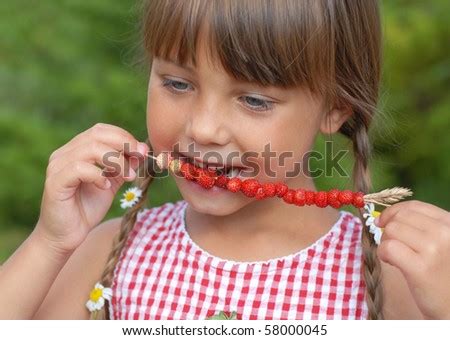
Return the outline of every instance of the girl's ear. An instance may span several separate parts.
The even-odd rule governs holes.
[[[353,114],[352,110],[350,106],[344,106],[340,108],[335,107],[328,112],[323,115],[322,120],[320,126],[320,131],[324,134],[332,134],[336,133],[345,122]]]

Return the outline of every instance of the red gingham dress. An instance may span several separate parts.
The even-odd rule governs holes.
[[[236,312],[238,319],[366,319],[368,313],[364,297],[365,285],[362,275],[361,220],[349,212],[340,211],[340,217],[328,232],[307,248],[280,258],[254,262],[238,262],[219,258],[200,248],[190,237],[185,228],[185,213],[188,202],[181,200],[177,202],[141,210],[114,271],[114,277],[112,285],[113,294],[109,309],[110,319],[188,320],[193,319],[205,319],[222,311],[227,313]]]

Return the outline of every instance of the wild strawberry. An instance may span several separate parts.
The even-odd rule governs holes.
[[[351,204],[353,200],[353,192],[350,190],[344,190],[339,193],[338,198],[341,203],[346,205],[347,204]]]
[[[183,163],[181,167],[180,171],[184,177],[188,180],[194,180],[197,172],[192,164],[188,163]]]
[[[260,186],[260,185],[257,180],[253,179],[245,179],[242,183],[241,187],[241,191],[248,197],[253,197],[255,196],[257,191]]]
[[[283,183],[279,182],[280,183],[276,183],[276,195],[281,198],[282,197],[286,194],[288,190],[289,190],[287,185]]]
[[[211,177],[216,178],[217,178],[217,174],[215,170],[209,169],[205,169],[205,174]]]
[[[316,205],[316,206],[321,207],[326,207],[328,203],[327,200],[327,193],[324,191],[320,191],[315,193],[314,201]]]
[[[306,190],[305,193],[305,203],[308,205],[312,205],[316,202],[314,202],[315,195],[313,191]]]
[[[327,192],[327,197],[328,201],[333,201],[338,200],[338,198],[340,191],[337,189],[332,189]]]
[[[257,200],[261,200],[267,197],[266,196],[266,195],[264,190],[262,186],[260,186],[257,190],[255,196],[255,197]]]
[[[336,209],[338,209],[342,206],[341,202],[337,201],[330,201],[332,202],[328,202],[328,205]]]
[[[352,204],[357,208],[363,208],[365,204],[364,199],[364,193],[362,192],[355,192],[357,193],[353,193],[353,197]]]
[[[285,194],[283,197],[283,199],[286,203],[291,204],[293,203],[294,196],[295,192],[295,190],[289,189]]]
[[[262,185],[265,195],[268,197],[274,197],[276,194],[276,185],[273,183],[265,183]]]
[[[327,192],[327,200],[329,205],[335,208],[340,208],[342,204],[341,203],[338,198],[339,196],[340,191],[337,189],[332,189]]]
[[[230,178],[226,186],[228,190],[232,192],[237,192],[240,190],[241,186],[241,179],[237,178]]]
[[[215,181],[214,177],[210,176],[210,173],[206,170],[202,169],[198,174],[197,181],[200,185],[206,189],[210,189],[213,185],[214,186]]]
[[[169,169],[172,173],[177,174],[179,173],[182,163],[183,162],[178,159],[172,159],[169,164]]]
[[[223,175],[221,175],[216,179],[215,184],[217,186],[223,188],[227,188],[227,183],[228,183],[230,179],[227,177]]]
[[[339,202],[341,201],[335,200],[333,201],[328,201],[328,205],[330,205],[332,207],[337,209],[341,207],[343,205]]]
[[[169,165],[173,159],[173,157],[167,152],[161,152],[156,158],[156,162],[159,168],[162,169],[166,169],[170,166]]]
[[[305,190],[303,189],[297,189],[294,194],[293,201],[295,205],[300,206],[304,206],[306,202]]]

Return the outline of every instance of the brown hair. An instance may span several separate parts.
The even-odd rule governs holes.
[[[374,0],[221,0],[215,1],[193,0],[160,0],[143,2],[142,42],[151,64],[152,57],[168,58],[174,53],[177,62],[184,65],[191,61],[195,67],[199,32],[206,23],[208,30],[207,43],[209,54],[218,57],[225,70],[236,79],[283,87],[305,86],[315,93],[321,95],[329,106],[343,104],[352,107],[353,114],[342,126],[339,132],[352,141],[355,158],[353,173],[354,189],[367,193],[371,188],[368,165],[371,151],[368,131],[377,106],[380,78],[381,56],[381,33],[378,2]],[[367,229],[363,228],[362,238],[366,295],[370,319],[382,319],[383,300],[382,295],[380,262],[376,255],[376,246]],[[139,204],[126,213],[101,279],[103,286],[111,286],[113,273],[129,232],[135,223],[137,213],[144,203],[152,175],[144,170],[145,177],[138,184],[145,193]],[[107,315],[96,314],[94,318],[102,318]]]

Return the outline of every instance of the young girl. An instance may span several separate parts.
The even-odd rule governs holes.
[[[145,209],[146,199],[156,168],[147,153],[171,152],[206,164],[241,169],[241,173],[232,172],[229,177],[243,176],[243,169],[260,182],[284,183],[289,187],[316,191],[313,179],[304,171],[292,176],[286,176],[311,148],[318,133],[329,135],[340,132],[352,142],[355,157],[353,190],[369,193],[371,189],[368,167],[370,155],[369,128],[376,111],[380,74],[380,25],[377,1],[255,1],[151,1],[144,8],[143,36],[151,67],[148,90],[147,121],[149,139],[143,144],[121,128],[101,123],[78,135],[50,155],[39,220],[30,236],[0,270],[0,318],[205,319],[222,313],[238,319],[325,319],[450,318],[450,216],[447,211],[423,202],[405,201],[388,207],[375,222],[385,230],[378,247],[363,221],[349,212],[330,207],[322,208],[312,205],[297,206],[275,198],[259,200],[215,186],[209,189],[180,177],[174,177],[184,200]],[[143,196],[121,217],[101,223],[121,185],[134,179]],[[263,170],[265,160],[259,153],[268,142],[275,156],[270,163],[271,174]],[[252,151],[259,152],[252,160],[258,167],[250,167],[239,158],[228,158],[232,153],[243,154]],[[104,155],[120,152],[117,161],[124,166],[109,172]],[[204,159],[204,154],[215,152],[222,159]],[[287,150],[293,153],[279,163],[280,155]],[[199,156],[189,149],[192,144]]]

